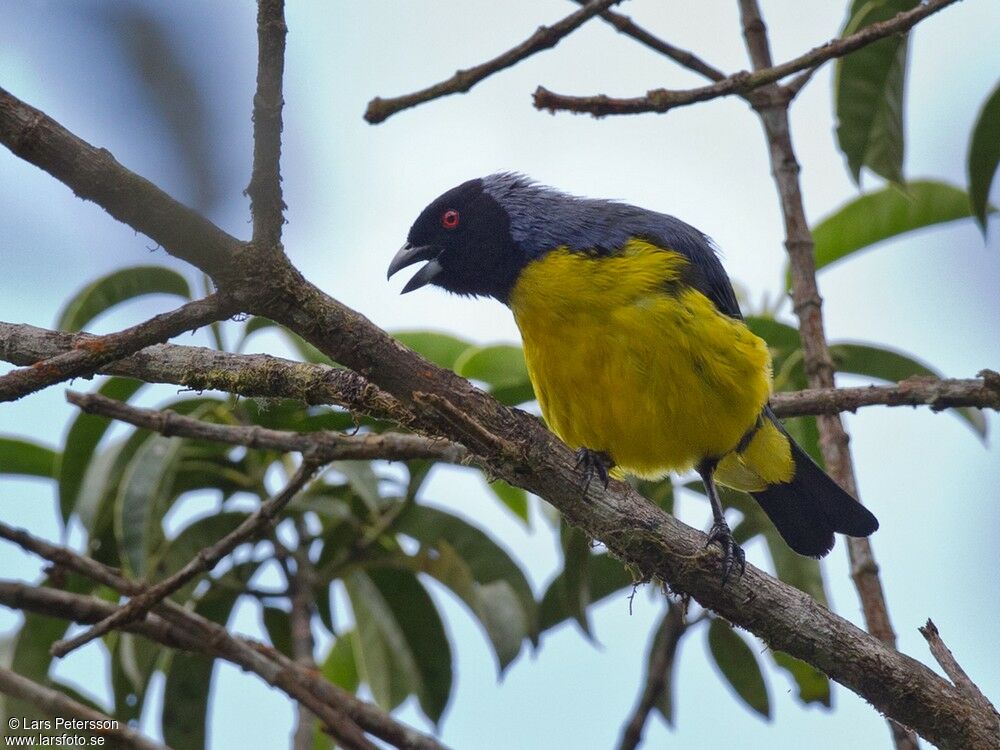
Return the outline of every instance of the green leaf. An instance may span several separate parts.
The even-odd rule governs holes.
[[[765,340],[769,347],[780,350],[795,350],[801,348],[801,339],[797,328],[774,319],[760,316],[747,316],[745,321],[751,332]]]
[[[130,572],[139,578],[145,578],[147,571],[147,565],[153,552],[159,547],[163,539],[161,520],[166,509],[165,505],[184,441],[179,438],[156,436],[142,444],[127,468],[120,484],[116,501],[115,532],[123,560]]]
[[[82,483],[88,467],[93,457],[98,444],[112,423],[110,418],[99,415],[82,412],[73,420],[64,442],[64,449],[59,467],[59,499],[63,522],[67,522],[75,508]],[[126,402],[145,384],[141,381],[129,378],[111,377],[101,385],[97,392],[116,401]]]
[[[836,103],[838,143],[848,162],[849,171],[857,183],[863,166],[893,182],[902,182],[903,154],[904,150],[903,109],[908,35],[896,35],[881,39],[837,60],[834,86]],[[916,7],[918,0],[854,0],[848,21],[841,35],[846,36],[874,23],[890,19],[900,12]]]
[[[294,658],[292,643],[290,616],[289,612],[277,607],[265,605],[262,608],[262,617],[265,630],[273,647],[277,650],[290,658]]]
[[[413,332],[395,332],[391,335],[403,345],[415,351],[436,365],[448,369],[453,369],[456,361],[461,354],[472,345],[468,342],[446,334],[415,331]]]
[[[159,580],[175,572],[187,563],[201,550],[211,545],[232,531],[250,515],[243,511],[220,511],[203,517],[190,523],[163,546],[154,556],[148,567],[148,578]],[[200,577],[185,585],[170,597],[178,602],[186,603],[198,584]]]
[[[562,585],[561,594],[564,608],[571,615],[588,638],[592,637],[587,612],[591,599],[588,570],[591,553],[590,538],[583,532],[562,520],[560,531],[560,540],[563,556]]]
[[[487,384],[491,393],[504,403],[511,405],[534,400],[534,394],[521,347],[509,345],[494,345],[485,347],[468,347],[454,362],[453,369],[461,376]]]
[[[350,487],[363,502],[372,515],[377,515],[383,502],[379,489],[379,480],[371,466],[371,462],[357,461],[335,461],[330,464],[330,468],[344,475]]]
[[[76,332],[81,330],[100,314],[122,302],[142,296],[157,293],[179,296],[187,300],[191,299],[191,292],[187,280],[177,272],[167,268],[156,266],[137,266],[116,271],[89,284],[76,294],[60,313],[56,327],[60,330]]]
[[[345,577],[344,581],[355,617],[357,633],[355,655],[364,678],[377,702],[388,709],[395,707],[411,692],[416,695],[425,714],[436,723],[441,717],[451,692],[452,670],[451,652],[440,617],[432,601],[413,573],[404,570],[388,569],[354,570]]]
[[[488,483],[489,488],[506,507],[517,517],[523,521],[525,525],[529,525],[528,493],[522,489],[498,479]]]
[[[438,509],[413,504],[397,519],[395,527],[396,531],[415,539],[427,548],[438,549],[443,541],[448,544],[468,567],[474,579],[479,585],[496,589],[505,585],[521,605],[521,620],[519,624],[535,643],[538,634],[536,604],[531,587],[524,574],[508,553],[484,532],[458,517]]]
[[[865,194],[845,204],[819,222],[813,229],[816,265],[819,269],[841,260],[861,250],[865,250],[881,242],[920,228],[970,217],[970,196],[959,188],[940,182],[922,180],[907,183],[903,188],[891,185],[877,191]],[[786,272],[786,283],[790,288],[790,277]]]
[[[54,450],[34,442],[16,438],[0,437],[0,474],[32,476],[47,478],[55,478],[58,455]]]
[[[623,589],[634,585],[634,577],[620,561],[606,554],[599,554],[590,556],[587,567],[588,586],[590,603],[594,604]],[[565,586],[565,571],[558,574],[549,584],[542,599],[539,609],[540,630],[544,631],[552,628],[571,618],[574,614],[566,608],[564,592]]]
[[[784,652],[778,651],[772,651],[772,656],[776,664],[787,671],[797,686],[799,700],[803,703],[819,703],[827,707],[831,706],[831,690],[829,678],[823,673],[812,666]]]
[[[989,209],[988,199],[991,185],[1000,162],[1000,84],[989,96],[981,109],[970,140],[968,156],[968,175],[969,193],[972,210],[985,235],[986,229],[986,220]]]
[[[162,716],[163,739],[171,748],[206,748],[208,708],[215,658],[204,654],[176,650],[166,670]],[[253,572],[253,563],[243,563],[234,567],[215,583],[199,600],[195,608],[196,613],[225,626],[245,582]]]
[[[335,640],[321,666],[321,671],[324,678],[333,683],[352,693],[356,692],[360,679],[352,645],[353,630],[341,635]]]
[[[768,693],[759,664],[751,648],[743,638],[734,631],[728,623],[720,618],[713,618],[708,629],[708,640],[710,651],[723,676],[737,695],[753,710],[764,717],[770,719],[770,707]]]
[[[111,680],[115,703],[115,718],[123,722],[137,721],[140,717],[149,683],[162,653],[162,648],[155,642],[121,631],[113,631],[105,639],[111,655]]]
[[[830,346],[830,354],[838,370],[862,375],[890,382],[900,381],[915,376],[942,378],[941,373],[907,354],[890,349],[863,344],[838,343]],[[981,410],[973,408],[948,409],[967,423],[980,438],[985,438],[987,431],[987,424]]]

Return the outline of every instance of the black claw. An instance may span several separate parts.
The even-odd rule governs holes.
[[[609,482],[609,472],[613,465],[613,461],[607,453],[596,451],[586,448],[581,448],[576,451],[576,461],[575,465],[577,469],[582,469],[585,479],[584,494],[588,490],[591,482],[595,475],[601,480],[603,487],[607,489]]]
[[[735,564],[739,566],[738,578],[743,576],[746,566],[745,553],[732,537],[732,533],[728,525],[724,521],[715,523],[709,533],[706,547],[714,543],[718,543],[724,555],[722,570],[722,585],[725,586],[732,572]]]

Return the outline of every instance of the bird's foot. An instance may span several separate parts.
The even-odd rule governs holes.
[[[576,469],[582,469],[585,481],[584,494],[588,490],[591,482],[595,476],[600,479],[605,489],[609,486],[609,472],[613,465],[613,461],[607,453],[580,447],[576,452]]]
[[[736,565],[739,569],[737,577],[741,577],[745,572],[746,565],[745,554],[741,547],[737,544],[727,523],[723,520],[715,523],[709,533],[706,548],[714,543],[718,543],[723,553],[722,584],[724,587]]]

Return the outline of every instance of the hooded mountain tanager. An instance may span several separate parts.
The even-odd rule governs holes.
[[[715,519],[708,541],[723,549],[723,580],[746,560],[724,517],[715,482],[749,492],[763,508],[789,546],[799,554],[820,557],[833,548],[835,532],[866,537],[879,527],[875,517],[824,473],[790,437],[768,406],[772,365],[766,343],[746,327],[729,280],[708,236],[674,217],[614,201],[578,198],[534,183],[520,174],[502,173],[466,182],[442,194],[422,211],[389,267],[389,275],[420,261],[427,261],[402,290],[406,293],[430,283],[457,294],[493,297],[510,307],[521,333],[528,371],[546,424],[577,453],[589,479],[595,472],[606,482],[609,468],[649,479],[694,468],[703,480]]]

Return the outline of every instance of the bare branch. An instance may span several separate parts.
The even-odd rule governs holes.
[[[316,573],[308,550],[310,538],[303,518],[296,516],[297,546],[291,551],[295,564],[294,572],[288,579],[288,590],[291,606],[289,615],[292,653],[295,662],[305,669],[314,671],[317,667],[314,654],[315,644],[312,632],[312,619],[316,611],[316,602],[313,588],[316,582]],[[293,750],[312,750],[314,741],[315,716],[306,708],[300,705],[293,737]]]
[[[918,629],[928,643],[931,653],[953,683],[973,700],[977,702],[987,711],[991,711],[996,718],[997,736],[1000,737],[1000,714],[969,676],[955,658],[952,652],[942,640],[938,629],[932,620],[928,619],[926,625]]]
[[[166,436],[180,436],[254,448],[310,454],[313,460],[323,463],[338,460],[400,460],[425,459],[458,464],[468,459],[468,453],[462,447],[444,440],[394,432],[350,435],[329,431],[302,433],[274,430],[257,426],[234,426],[208,423],[167,410],[160,411],[135,407],[95,393],[89,394],[67,391],[67,400],[88,413],[105,416],[158,432]]]
[[[554,112],[558,110],[601,116],[647,113],[663,113],[675,108],[730,95],[746,95],[760,88],[777,82],[791,74],[816,68],[829,60],[843,56],[885,37],[904,33],[925,18],[959,0],[929,0],[886,21],[870,25],[849,36],[832,40],[782,64],[771,67],[769,54],[752,72],[741,71],[721,79],[710,85],[683,90],[654,89],[639,97],[617,98],[603,95],[589,96],[569,96],[555,93],[541,86],[534,92],[534,106],[538,109]]]
[[[682,66],[711,80],[716,81],[723,79],[725,75],[722,71],[709,64],[691,52],[677,47],[661,39],[638,25],[629,16],[610,10],[598,14],[600,18],[612,26],[621,33],[634,39],[649,48],[673,60]],[[580,5],[585,5],[588,0],[572,0]]]
[[[202,269],[218,280],[232,271],[231,265],[242,244],[196,212],[179,203],[153,184],[119,164],[108,150],[90,145],[41,112],[0,88],[0,141],[17,156],[41,168],[72,189],[77,196],[95,202],[115,218],[152,238],[174,255]]]
[[[34,363],[30,366],[10,372],[0,378],[0,401],[12,401],[56,383],[65,381],[75,377],[91,375],[102,366],[179,334],[228,317],[238,312],[238,308],[228,296],[214,294],[203,299],[190,302],[170,312],[158,315],[142,323],[115,333],[102,336],[81,335],[76,337],[72,349]]]
[[[150,739],[132,729],[127,725],[73,699],[58,691],[34,682],[4,667],[0,667],[0,692],[35,705],[48,715],[65,719],[73,718],[81,721],[81,728],[95,735],[115,738],[125,746],[139,750],[170,750],[166,746]]]
[[[253,121],[254,125],[254,148],[252,178],[245,192],[251,199],[251,212],[253,219],[253,243],[259,249],[276,250],[281,240],[284,204],[282,197],[280,166],[283,98],[282,93],[285,47],[287,28],[284,18],[284,0],[259,0],[257,21],[258,29],[258,55],[257,90],[254,99]]]
[[[51,651],[54,656],[62,657],[117,627],[143,617],[152,607],[183,586],[199,574],[210,571],[221,559],[241,544],[249,540],[276,519],[283,508],[311,478],[319,464],[312,457],[307,455],[293,477],[289,481],[283,490],[263,504],[234,530],[212,545],[199,551],[191,560],[175,573],[137,595],[111,615],[84,632],[70,639],[60,640],[53,644]]]
[[[786,247],[790,260],[794,309],[798,317],[808,383],[814,388],[831,388],[834,384],[834,366],[829,353],[822,313],[822,301],[817,287],[813,240],[805,214],[797,159],[790,135],[789,114],[790,95],[754,104],[767,138],[771,167],[785,224]],[[854,583],[859,593],[868,631],[894,651],[896,641],[871,544],[868,538],[848,537],[848,549]],[[827,468],[833,480],[860,501],[847,434],[839,414],[819,416],[820,447]],[[757,72],[770,68],[771,58],[765,26],[756,0],[739,0],[741,19],[748,51]],[[909,28],[923,17],[949,4],[948,0],[931,0],[925,5],[921,5],[882,24],[874,24],[839,42],[841,47],[859,35],[869,34],[864,43]],[[918,745],[915,733],[907,727],[919,728],[917,724],[890,712],[889,726],[897,750],[916,750]],[[774,83],[766,90],[772,92],[777,88]],[[915,18],[915,11],[925,14]]]
[[[589,19],[623,0],[590,0],[583,7],[551,26],[541,26],[527,39],[511,49],[488,61],[467,69],[457,71],[451,78],[411,94],[385,99],[377,97],[369,101],[364,117],[367,122],[376,124],[401,111],[447,95],[467,92],[478,83],[493,74],[510,67],[538,52],[551,48]]]
[[[178,640],[192,638],[197,642],[184,647],[223,658],[258,676],[308,707],[324,722],[335,738],[348,749],[375,750],[361,732],[359,727],[403,750],[446,750],[441,743],[396,721],[382,710],[327,682],[314,672],[303,669],[270,647],[244,638],[233,638],[224,627],[182,607],[168,599],[158,605],[162,618],[175,626],[164,645],[172,645]],[[63,547],[59,547],[0,522],[0,536],[16,543],[24,549],[130,596],[142,594],[147,588],[125,578],[110,568]],[[49,596],[46,589],[27,587],[20,592],[18,602],[33,611],[74,619],[74,614],[92,607],[106,618],[118,609],[111,604],[81,596],[68,602],[73,595],[62,591],[60,597]],[[157,640],[158,628],[149,626],[149,618],[143,623],[132,623],[127,627]],[[7,603],[5,587],[0,586],[0,603]]]

